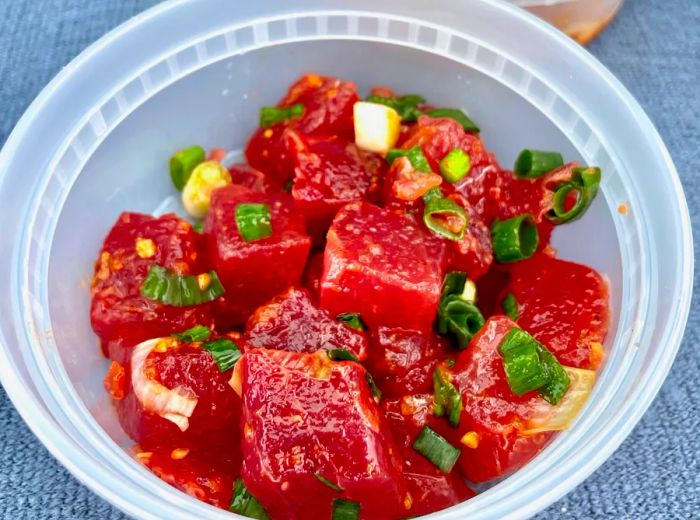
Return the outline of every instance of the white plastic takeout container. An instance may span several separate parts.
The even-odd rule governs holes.
[[[471,500],[431,516],[436,519],[525,518],[567,493],[600,466],[630,432],[654,398],[671,365],[679,345],[689,309],[693,270],[692,239],[686,202],[669,154],[648,118],[623,86],[585,50],[535,17],[508,4],[492,0],[354,0],[319,0],[235,2],[228,0],[173,0],[151,9],[105,36],[68,65],[42,92],[17,125],[0,155],[0,252],[0,294],[4,295],[0,317],[0,376],[5,389],[25,421],[56,458],[93,491],[134,517],[231,519],[231,515],[186,496],[150,474],[127,453],[132,442],[122,432],[101,382],[107,366],[88,323],[91,266],[104,235],[122,210],[155,211],[172,193],[165,165],[173,150],[194,143],[240,149],[255,126],[260,105],[274,103],[294,78],[309,70],[354,80],[365,94],[371,85],[388,85],[400,92],[420,93],[439,104],[462,107],[482,126],[484,142],[508,166],[522,147],[560,150],[568,158],[603,167],[602,193],[584,219],[555,231],[554,242],[562,257],[590,264],[609,277],[612,291],[613,321],[604,365],[591,399],[575,423],[523,469]],[[626,216],[617,211],[620,204],[629,205]]]

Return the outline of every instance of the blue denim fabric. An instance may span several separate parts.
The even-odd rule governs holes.
[[[599,470],[574,491],[542,513],[538,518],[700,519],[700,309],[693,307],[681,352],[659,396],[625,443]],[[672,154],[684,184],[695,231],[700,220],[700,0],[627,0],[617,19],[590,48],[632,91],[656,124]],[[110,29],[153,4],[154,0],[0,0],[0,143],[4,141],[19,117],[45,84],[78,53]],[[125,516],[79,484],[48,453],[28,430],[1,389],[0,394],[0,516],[9,519],[121,519]]]

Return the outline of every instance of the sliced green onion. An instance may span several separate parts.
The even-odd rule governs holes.
[[[382,396],[382,392],[377,385],[372,375],[368,372],[366,372],[366,380],[370,388],[370,390],[376,402],[380,402]]]
[[[452,199],[443,196],[440,188],[432,188],[423,198],[425,205],[423,219],[426,226],[429,229],[435,234],[451,240],[461,240],[464,236],[468,222],[468,216],[465,210]]]
[[[494,254],[497,261],[501,263],[508,263],[526,259],[531,257],[536,251],[539,239],[537,227],[531,215],[525,214],[503,221],[495,221],[491,229]]]
[[[235,218],[238,229],[241,236],[245,242],[249,242],[272,236],[272,230],[270,210],[268,204],[258,203],[243,203],[237,205],[235,211]]]
[[[187,330],[180,333],[175,333],[171,335],[181,341],[187,343],[199,342],[207,340],[211,335],[211,329],[205,326],[199,325],[195,325],[195,326]]]
[[[444,336],[450,337],[459,349],[465,349],[473,337],[484,325],[485,321],[479,309],[473,303],[465,301],[458,295],[453,294],[442,298],[438,306],[438,314],[437,327],[438,333]]]
[[[517,299],[513,293],[508,293],[505,297],[502,303],[502,307],[504,314],[513,320],[517,320],[519,316],[519,305]]]
[[[590,205],[597,194],[601,178],[601,170],[596,167],[588,167],[586,168],[574,168],[572,171],[571,180],[558,185],[554,190],[552,198],[552,208],[546,215],[548,219],[556,224],[561,224],[574,221],[582,216]],[[575,199],[574,205],[567,210],[568,197],[574,193]]]
[[[318,472],[314,472],[313,474],[315,478],[328,487],[334,491],[338,492],[342,492],[342,488],[341,488],[336,484],[332,482],[319,473]]]
[[[444,278],[441,295],[443,297],[452,294],[461,294],[464,290],[468,278],[466,272],[455,271],[447,274]]]
[[[523,330],[514,327],[505,337],[499,346],[499,353],[501,354],[508,384],[512,391],[519,396],[542,387],[550,381],[550,374],[541,362],[537,347],[539,343]]]
[[[251,495],[239,476],[235,482],[233,495],[229,510],[240,515],[259,520],[269,520],[269,517],[262,505],[256,498]]]
[[[242,355],[241,351],[236,343],[227,338],[219,338],[214,340],[203,343],[201,347],[210,352],[219,369],[222,373],[227,371],[232,368],[241,357]]]
[[[385,158],[390,166],[397,157],[407,157],[416,170],[425,173],[432,173],[431,167],[421,149],[420,146],[415,146],[409,149],[398,149],[396,148],[389,150]]]
[[[450,380],[445,370],[438,364],[433,372],[434,392],[434,415],[440,417],[447,414],[450,424],[456,427],[459,423],[463,406],[462,397]]]
[[[564,165],[564,161],[562,155],[558,152],[524,149],[517,158],[514,167],[515,175],[521,178],[536,178]]]
[[[351,361],[358,362],[359,360],[356,355],[349,351],[345,349],[339,348],[331,349],[326,351],[329,358],[334,361]]]
[[[541,362],[550,376],[550,381],[545,385],[538,389],[540,396],[553,405],[557,405],[566,393],[571,383],[570,378],[566,371],[553,354],[546,349],[543,345],[538,343],[537,350]]]
[[[140,292],[143,297],[173,306],[190,306],[210,302],[223,295],[225,291],[215,271],[198,275],[181,275],[156,264],[152,264],[144,281],[141,286]]]
[[[454,368],[456,362],[454,359],[450,358],[444,360],[444,364],[449,368]]]
[[[455,271],[447,274],[443,282],[441,297],[445,297],[449,295],[458,295],[463,300],[472,303],[476,301],[476,286],[474,282],[468,278],[466,272]]]
[[[203,226],[204,222],[201,220],[197,220],[193,225],[193,227],[194,231],[201,234],[203,231]]]
[[[366,102],[382,104],[390,107],[397,111],[401,118],[405,122],[412,122],[416,120],[420,114],[420,110],[416,106],[425,102],[425,99],[417,95],[407,95],[395,98],[391,98],[373,95],[371,95],[366,98]]]
[[[360,505],[358,502],[341,499],[334,499],[332,502],[332,520],[359,520],[360,516]]]
[[[450,118],[460,123],[465,131],[478,133],[480,130],[478,126],[461,110],[453,108],[440,108],[425,112],[428,115],[435,118]]]
[[[451,445],[447,440],[429,427],[424,426],[413,445],[413,448],[424,456],[429,460],[444,473],[450,473],[460,455],[460,450]]]
[[[205,160],[206,152],[201,146],[195,145],[179,151],[174,154],[170,159],[169,164],[170,174],[173,184],[178,191],[182,191],[194,168],[199,164]]]
[[[439,169],[441,174],[444,179],[453,184],[458,182],[464,178],[469,172],[471,168],[471,160],[469,155],[459,148],[455,148],[446,155],[439,163]]]
[[[304,113],[304,105],[300,103],[285,107],[281,107],[265,106],[260,109],[260,126],[263,128],[268,128],[276,124],[287,121],[293,118],[302,116]]]
[[[366,326],[358,313],[341,313],[336,316],[336,319],[345,323],[349,327],[359,331],[363,331],[366,330]]]

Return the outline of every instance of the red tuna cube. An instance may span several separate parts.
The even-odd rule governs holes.
[[[152,451],[138,451],[135,457],[159,478],[174,487],[187,494],[216,507],[228,510],[232,498],[234,481],[239,472],[239,464],[231,464],[215,458],[203,458],[192,450],[180,448],[171,449],[165,448],[158,448]]]
[[[237,364],[232,383],[241,393],[243,401],[243,456],[242,477],[251,494],[259,499],[271,517],[279,520],[294,519],[331,518],[332,500],[338,498],[360,502],[363,517],[375,519],[398,519],[406,516],[410,505],[403,484],[398,449],[372,396],[363,366],[354,362],[332,362],[324,352],[309,354],[262,349],[249,349]],[[341,489],[336,490],[324,483],[324,479]]]
[[[161,447],[172,449],[188,449],[213,459],[230,461],[234,465],[241,459],[237,440],[240,417],[240,399],[228,384],[232,370],[221,373],[211,354],[198,343],[184,343],[170,337],[146,341],[136,346],[130,359],[123,368],[126,381],[122,396],[110,391],[115,398],[119,420],[126,433],[139,444],[142,450],[148,451]],[[106,380],[105,385],[109,388],[115,387]],[[110,375],[115,372],[114,362]]]
[[[600,365],[604,353],[602,344],[606,337],[609,325],[609,290],[606,282],[600,274],[590,267],[558,259],[545,254],[539,254],[531,259],[513,264],[509,284],[505,291],[513,293],[518,303],[518,325],[530,333],[553,353],[563,365],[586,369],[595,369]]]
[[[294,162],[292,158],[294,143],[288,139],[288,130],[293,130],[304,135],[316,134],[329,135],[336,135],[349,140],[354,140],[353,106],[358,99],[355,84],[334,78],[319,76],[315,74],[306,74],[294,83],[277,106],[286,107],[296,104],[304,104],[304,112],[302,116],[264,129],[260,128],[252,136],[246,148],[246,158],[251,165],[267,174],[269,182],[281,188],[293,177]]]
[[[115,357],[119,357],[122,349],[149,338],[156,337],[187,329],[198,323],[207,324],[211,322],[209,305],[182,307],[172,307],[140,296],[140,289],[151,265],[155,263],[182,274],[198,274],[197,235],[190,224],[172,214],[157,217],[136,213],[122,213],[107,236],[95,265],[95,270],[91,288],[91,325],[105,346],[109,343],[117,346],[110,349]]]
[[[258,308],[248,321],[247,330],[244,336],[246,347],[263,348],[310,353],[321,350],[344,349],[356,355],[361,361],[367,357],[367,341],[363,333],[354,330],[329,315],[327,311],[320,309],[313,304],[306,290],[292,288],[274,299],[268,304]]]
[[[321,287],[321,304],[333,314],[344,312],[358,312],[370,327],[387,326],[398,326],[420,330],[428,330],[432,326],[440,294],[443,273],[442,260],[431,255],[434,249],[427,239],[425,232],[409,217],[391,212],[368,203],[351,203],[342,208],[334,220],[328,234]]]
[[[353,143],[337,137],[303,139],[298,137],[301,144],[296,147],[295,161],[296,165],[292,195],[304,214],[309,231],[316,240],[323,239],[330,224],[339,209],[348,202],[363,200],[373,201],[377,198],[386,163],[380,155],[361,150]]]
[[[229,325],[242,325],[256,308],[290,286],[299,285],[310,247],[310,239],[306,234],[303,218],[293,205],[293,200],[286,194],[267,194],[255,193],[241,186],[229,186],[213,191],[210,209],[204,225],[204,231],[208,239],[210,253],[216,270],[226,290],[225,303],[218,311]],[[248,242],[244,241],[238,229],[235,218],[236,208],[241,203],[266,203],[269,207],[271,218],[272,236]]]
[[[387,397],[393,396],[398,397],[408,394],[429,391],[432,387],[432,378],[434,368],[447,351],[447,342],[431,331],[424,332],[399,328],[380,327],[372,334],[372,345],[368,362],[369,369],[378,385]]]
[[[429,394],[413,394],[399,398],[383,400],[382,408],[391,430],[400,447],[403,461],[403,473],[411,499],[410,514],[418,516],[428,514],[451,506],[473,497],[475,493],[465,483],[456,468],[448,474],[443,473],[429,461],[413,449],[412,445],[423,426],[429,423],[435,430],[444,419],[435,418],[432,411],[433,397]]]
[[[548,431],[531,434],[524,432],[529,420],[535,416],[538,407],[543,401],[535,391],[519,396],[515,395],[508,386],[502,359],[497,348],[509,331],[518,325],[503,315],[490,318],[469,344],[468,348],[461,352],[454,368],[452,382],[462,395],[463,409],[457,433],[452,438],[462,450],[458,463],[466,478],[473,482],[483,482],[498,478],[518,469],[531,460],[547,443],[554,433]]]

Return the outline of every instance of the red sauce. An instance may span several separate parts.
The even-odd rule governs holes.
[[[308,73],[292,84],[276,108],[304,105],[302,114],[254,132],[246,148],[246,163],[229,166],[232,185],[214,190],[202,234],[174,213],[158,217],[123,212],[108,233],[95,263],[90,320],[110,363],[104,382],[125,432],[138,444],[136,456],[152,473],[189,495],[228,510],[237,478],[272,519],[331,518],[335,498],[359,502],[362,519],[397,519],[432,513],[471,498],[475,494],[467,482],[484,482],[505,476],[531,461],[556,433],[546,414],[559,409],[545,402],[538,389],[517,396],[511,388],[499,347],[513,328],[524,329],[568,369],[594,370],[600,365],[609,322],[609,292],[604,278],[592,268],[554,258],[549,242],[554,226],[548,219],[554,189],[573,178],[573,162],[535,179],[522,179],[500,167],[477,133],[465,131],[455,119],[424,116],[402,123],[397,147],[419,149],[433,172],[423,172],[403,156],[389,167],[381,155],[359,149],[354,140],[353,106],[359,97],[354,83]],[[436,323],[446,274],[461,270],[476,284],[476,305],[486,320],[462,350]],[[141,289],[153,263],[179,275],[199,275],[215,269],[225,294],[200,305],[169,306]],[[538,251],[532,258],[501,265],[495,259],[491,225],[528,212],[539,227]],[[469,219],[462,236],[453,240],[425,226],[423,194],[436,187]],[[460,452],[454,468],[444,472],[412,446],[426,425]],[[236,209],[243,203],[268,206],[270,231],[259,239],[245,240],[238,227]],[[455,148],[469,155],[471,166],[461,181],[451,184],[440,175],[439,162]],[[457,214],[447,213],[434,217],[458,233],[465,222]],[[172,339],[195,325],[205,326],[206,338]],[[376,87],[371,93],[399,102],[401,98],[387,87]],[[503,300],[515,298],[517,316],[505,317]],[[225,150],[213,149],[210,159],[224,161]],[[438,416],[439,407],[458,406],[450,424],[451,409]]]

